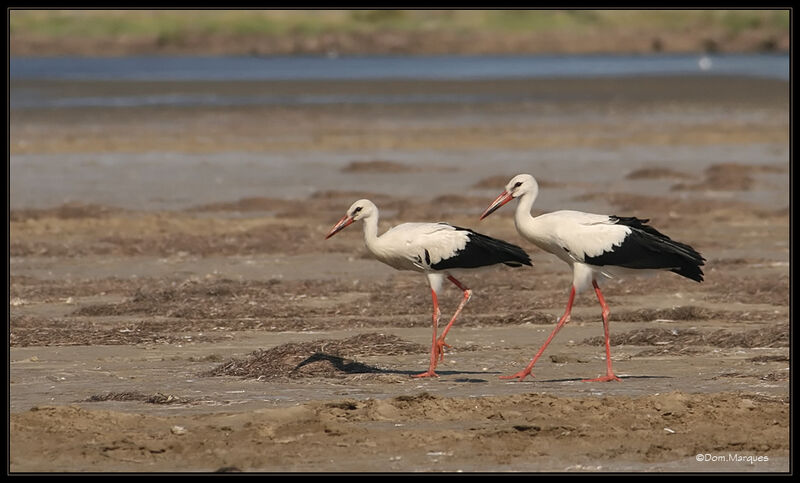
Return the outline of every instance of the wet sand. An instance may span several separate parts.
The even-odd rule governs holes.
[[[627,79],[436,83],[388,82],[325,85],[192,83],[179,90],[218,93],[240,89],[340,93],[355,89],[386,95],[439,91],[469,93],[481,101],[360,104],[22,110],[11,111],[10,254],[10,471],[15,472],[92,471],[665,471],[789,471],[789,202],[788,83],[734,78],[645,78]],[[604,291],[611,309],[612,360],[622,383],[581,382],[604,372],[600,311],[590,293],[579,296],[573,316],[524,383],[498,379],[525,366],[563,311],[571,276],[566,266],[518,237],[508,207],[479,223],[477,216],[519,171],[537,175],[542,189],[534,211],[576,209],[643,217],[671,237],[691,244],[708,259],[702,285],[670,274],[605,282]],[[427,367],[431,303],[423,276],[397,272],[369,258],[357,225],[326,241],[324,236],[354,199],[370,197],[382,209],[381,229],[400,222],[446,220],[522,245],[533,258],[534,268],[501,268],[463,277],[475,294],[448,337],[449,349],[435,379],[410,378]],[[71,84],[40,87],[97,95],[153,94],[177,88],[169,83],[96,85]],[[442,298],[443,319],[455,309],[460,293],[449,287]]]

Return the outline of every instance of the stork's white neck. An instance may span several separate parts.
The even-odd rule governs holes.
[[[378,238],[378,224],[379,214],[378,216],[377,208],[373,213],[363,219],[363,229],[365,242],[368,248],[371,252],[375,253],[376,245]]]
[[[538,195],[538,186],[535,186],[532,190],[528,191],[518,198],[518,202],[515,211],[515,223],[518,230],[523,225],[529,224],[533,221],[533,217],[531,213],[532,207]]]

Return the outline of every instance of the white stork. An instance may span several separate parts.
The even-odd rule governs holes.
[[[520,174],[511,179],[501,194],[494,200],[480,217],[482,219],[513,199],[519,199],[514,218],[516,228],[521,235],[541,249],[555,255],[573,268],[573,281],[565,313],[545,342],[525,369],[504,379],[517,378],[521,381],[531,373],[532,368],[547,346],[563,325],[569,321],[575,295],[592,285],[601,306],[605,338],[607,372],[605,376],[586,381],[620,381],[613,372],[610,351],[608,322],[609,310],[597,282],[598,274],[608,277],[633,270],[668,270],[690,279],[701,282],[703,278],[702,266],[706,259],[689,245],[675,241],[646,224],[649,220],[632,217],[612,216],[565,210],[545,214],[535,217],[531,216],[531,208],[538,194],[538,184],[530,174]]]
[[[445,337],[473,292],[451,274],[462,270],[478,268],[502,263],[509,266],[531,265],[531,260],[524,250],[512,244],[480,234],[469,229],[457,227],[446,223],[404,223],[390,229],[378,237],[378,208],[370,200],[362,199],[352,204],[343,217],[335,224],[327,235],[326,240],[358,219],[364,221],[364,237],[367,248],[377,259],[398,270],[409,270],[425,273],[431,289],[433,305],[433,338],[429,370],[414,377],[436,377],[435,368],[439,360],[443,360],[445,343]],[[440,315],[437,295],[441,290],[444,276],[462,291],[463,297],[451,320],[437,340],[437,328]]]

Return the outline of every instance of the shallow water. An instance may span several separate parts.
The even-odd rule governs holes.
[[[503,92],[472,94],[455,92],[402,94],[398,93],[318,93],[299,95],[260,93],[256,95],[243,93],[203,94],[180,91],[180,82],[214,81],[359,80],[451,80],[573,78],[649,76],[744,76],[789,80],[789,57],[782,54],[739,54],[700,56],[693,54],[656,54],[649,55],[504,56],[339,57],[335,58],[315,57],[135,57],[113,58],[11,58],[9,65],[9,77],[15,83],[10,93],[10,107],[15,108],[73,108],[77,107],[202,106],[360,104],[381,103],[396,104],[419,103],[480,103],[521,100],[518,96]],[[73,96],[27,88],[19,82],[28,80],[99,81],[108,82],[133,81],[161,81],[176,82],[176,89],[163,93],[120,96],[96,95]]]
[[[11,208],[45,208],[73,201],[143,209],[182,209],[197,205],[249,197],[269,197],[301,200],[317,192],[328,190],[362,190],[431,199],[450,193],[488,196],[503,189],[500,184],[494,190],[469,188],[487,176],[530,172],[543,179],[589,186],[592,191],[617,190],[653,195],[677,195],[670,192],[671,181],[654,180],[629,184],[624,176],[635,169],[651,166],[664,166],[699,178],[708,166],[721,163],[734,163],[762,165],[788,165],[788,150],[775,151],[770,145],[713,145],[685,147],[626,146],[615,149],[542,149],[535,151],[392,151],[391,160],[422,170],[390,174],[363,172],[355,176],[342,170],[348,163],[385,157],[386,153],[379,151],[326,152],[313,150],[297,153],[210,153],[201,155],[174,153],[119,154],[114,153],[11,155]],[[740,193],[709,193],[710,198],[729,198],[760,203],[777,208],[789,205],[788,177],[786,173],[758,175],[764,181],[763,188]],[[574,187],[548,189],[537,205],[540,209],[555,209],[583,191]],[[580,204],[572,201],[573,209],[584,209]]]
[[[787,54],[737,54],[715,55],[680,54],[618,55],[601,54],[597,55],[552,55],[520,56],[516,55],[458,56],[436,56],[264,57],[136,57],[91,57],[11,58],[9,76],[13,79],[29,79],[48,78],[96,80],[260,80],[321,79],[491,79],[517,77],[623,76],[653,74],[662,75],[711,73],[733,75],[747,75],[788,79],[789,59]]]

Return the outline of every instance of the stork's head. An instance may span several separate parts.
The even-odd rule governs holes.
[[[353,203],[342,218],[334,225],[325,238],[329,238],[354,222],[371,216],[377,212],[377,206],[369,200],[365,199],[361,199]]]
[[[480,217],[481,220],[486,217],[513,199],[524,195],[528,193],[534,193],[534,197],[538,190],[538,185],[535,179],[530,174],[519,174],[511,179],[507,184],[504,191],[493,201]]]

